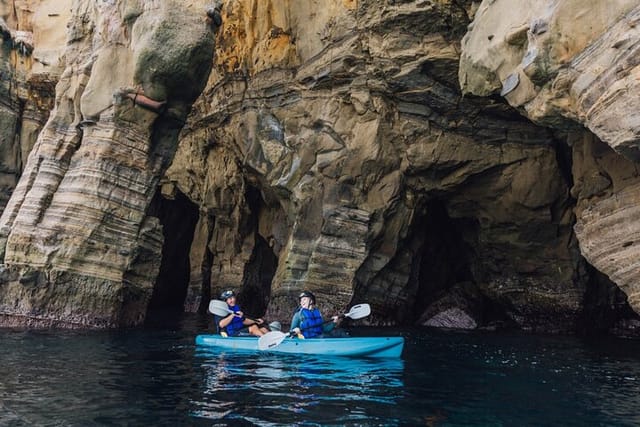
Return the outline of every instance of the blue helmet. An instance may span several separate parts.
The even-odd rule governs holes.
[[[227,290],[223,292],[222,292],[220,296],[220,298],[222,301],[226,301],[227,299],[235,296],[235,292],[232,290]]]

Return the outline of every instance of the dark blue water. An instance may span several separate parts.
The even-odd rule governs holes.
[[[402,360],[363,360],[206,352],[195,348],[194,336],[210,326],[209,320],[195,316],[143,328],[114,332],[77,332],[0,330],[0,426],[165,426],[322,425],[383,426],[391,425],[454,426],[640,426],[640,342],[608,338],[591,342],[572,337],[555,337],[514,334],[444,332],[429,330],[355,330],[354,334],[403,334],[407,341]]]

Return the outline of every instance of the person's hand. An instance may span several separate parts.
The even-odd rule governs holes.
[[[332,319],[333,323],[337,323],[336,324],[339,322],[340,318],[339,316],[333,316]]]
[[[259,319],[255,319],[255,321],[258,325],[262,325],[264,322],[265,321],[261,318],[257,318]]]
[[[301,331],[300,328],[297,327],[292,330],[290,331],[296,335],[299,335]]]

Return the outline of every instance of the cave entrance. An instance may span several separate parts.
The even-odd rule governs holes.
[[[451,218],[448,213],[444,202],[439,200],[432,200],[427,202],[423,210],[424,214],[417,219],[413,227],[414,232],[412,238],[419,241],[409,243],[413,246],[421,248],[413,259],[411,281],[416,281],[414,303],[411,308],[412,316],[408,319],[411,323],[415,323],[429,305],[452,289],[457,284],[473,285],[475,282],[473,265],[476,259],[476,251],[478,231],[478,221],[474,218]]]
[[[284,214],[279,207],[273,208],[266,204],[259,189],[248,185],[245,196],[246,200],[251,213],[246,224],[246,233],[255,236],[255,242],[252,254],[244,269],[242,288],[242,294],[239,302],[246,313],[258,316],[265,312],[271,293],[271,284],[278,266],[278,258],[275,252],[274,243],[275,239],[270,231],[274,225],[283,220]]]
[[[158,217],[163,227],[164,239],[160,269],[148,307],[148,312],[161,311],[183,312],[184,304],[190,277],[190,268],[189,255],[195,229],[199,216],[198,207],[180,192],[178,192],[173,200],[163,198],[158,192],[155,197],[150,210],[152,215]]]
[[[376,322],[409,326],[417,323],[428,308],[435,302],[459,289],[469,289],[472,295],[476,295],[475,286],[477,279],[479,224],[477,218],[450,218],[445,201],[437,200],[423,201],[416,211],[405,238],[398,242],[393,257],[377,272],[375,266],[393,246],[392,234],[387,234],[386,241],[382,239],[377,243],[383,255],[376,254],[377,248],[373,249],[367,263],[361,267],[354,292],[354,301],[370,301],[376,304]],[[461,297],[466,297],[463,291]]]

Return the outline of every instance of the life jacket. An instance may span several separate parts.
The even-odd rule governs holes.
[[[234,316],[230,323],[226,327],[221,329],[225,332],[230,336],[234,336],[238,334],[245,326],[243,322],[244,318],[239,318],[241,317]],[[228,308],[234,312],[241,311],[239,306],[238,305],[234,306]]]
[[[301,308],[300,313],[301,320],[300,327],[301,331],[305,338],[313,338],[322,335],[323,331],[322,325],[323,321],[322,316],[320,312],[317,308],[313,308],[313,311],[305,308]]]

